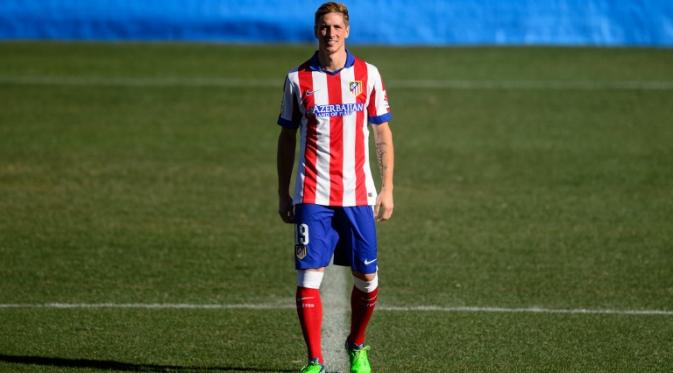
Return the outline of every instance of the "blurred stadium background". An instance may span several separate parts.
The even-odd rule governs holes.
[[[458,371],[463,372],[669,372],[673,370],[673,40],[673,2],[660,0],[380,1],[347,1],[351,14],[350,50],[379,66],[390,94],[396,143],[396,216],[380,227],[382,294],[369,335],[376,372]],[[0,9],[0,372],[138,371],[157,372],[293,372],[304,364],[304,348],[293,307],[292,228],[281,224],[275,212],[275,124],[284,74],[313,52],[312,17],[320,1],[135,0],[2,0]],[[329,299],[327,317],[348,317],[345,304]],[[330,371],[343,371],[340,358],[332,356]],[[325,347],[342,344],[328,334]]]
[[[486,0],[435,1],[419,2],[404,0],[351,1],[353,33],[350,43],[397,45],[576,45],[619,46],[630,45],[673,46],[673,3],[665,0],[636,1],[630,0],[570,0],[542,1],[528,0],[508,1]],[[311,0],[286,1],[242,0],[88,0],[5,0],[0,5],[0,39],[135,40],[209,41],[233,43],[312,43],[312,12],[322,2]]]

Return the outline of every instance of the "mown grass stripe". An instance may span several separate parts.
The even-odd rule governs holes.
[[[626,80],[622,81],[564,80],[431,80],[424,79],[408,80],[396,80],[392,79],[387,81],[388,87],[411,89],[444,89],[467,90],[618,90],[667,91],[673,90],[673,81]],[[278,88],[282,86],[282,81],[275,79],[254,79],[203,77],[149,77],[145,76],[133,77],[68,76],[36,75],[25,75],[23,76],[0,76],[0,84],[29,85],[80,86],[145,87],[210,87],[233,88]]]
[[[326,275],[321,288],[321,297],[324,311],[322,340],[323,350],[326,365],[330,372],[337,371],[335,372],[346,371],[348,369],[344,344],[349,332],[349,326],[350,304],[347,291],[347,281],[349,272],[346,267],[331,265],[326,270]]]
[[[553,314],[581,314],[652,316],[673,316],[673,310],[641,309],[599,309],[587,308],[561,309],[537,307],[524,307],[520,308],[494,307],[446,306],[420,305],[414,306],[395,306],[381,305],[377,307],[377,311],[396,312],[448,312],[459,313],[463,312],[470,313],[530,313]],[[166,309],[207,310],[211,309],[216,310],[272,310],[295,309],[295,305],[289,304],[259,303],[216,304],[148,303],[60,303],[23,304],[0,304],[0,309],[125,309]]]

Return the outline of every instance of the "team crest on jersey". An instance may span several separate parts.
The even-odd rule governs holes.
[[[353,81],[349,82],[349,89],[352,94],[356,96],[360,95],[362,92],[362,81]]]
[[[308,248],[306,245],[300,244],[296,244],[295,247],[295,255],[299,261],[303,259],[307,256]]]

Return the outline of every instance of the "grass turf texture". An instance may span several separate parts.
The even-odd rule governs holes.
[[[0,303],[292,303],[294,288],[292,264],[292,230],[276,217],[275,159],[276,121],[284,72],[312,53],[308,47],[141,44],[0,43],[0,253]],[[393,220],[380,227],[382,305],[403,306],[418,305],[673,310],[673,95],[672,90],[416,89],[389,86],[396,143],[396,212]],[[303,345],[293,310],[93,310],[0,309],[0,371],[149,370],[295,371],[303,364]],[[369,333],[373,365],[383,371],[657,371],[673,370],[673,324],[671,316],[570,315],[408,312],[377,312]],[[357,48],[352,50],[378,65],[386,81],[430,79],[479,80],[669,81],[673,73],[673,50],[637,49],[513,48]],[[85,79],[275,79],[279,87],[258,87],[23,84],[8,78],[52,76]]]

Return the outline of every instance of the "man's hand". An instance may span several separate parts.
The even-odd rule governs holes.
[[[374,213],[377,221],[383,222],[388,220],[392,217],[394,207],[392,190],[383,188],[378,195],[374,209]]]
[[[278,212],[282,220],[286,223],[295,223],[294,207],[292,202],[292,198],[288,195],[283,196],[279,196]]]

